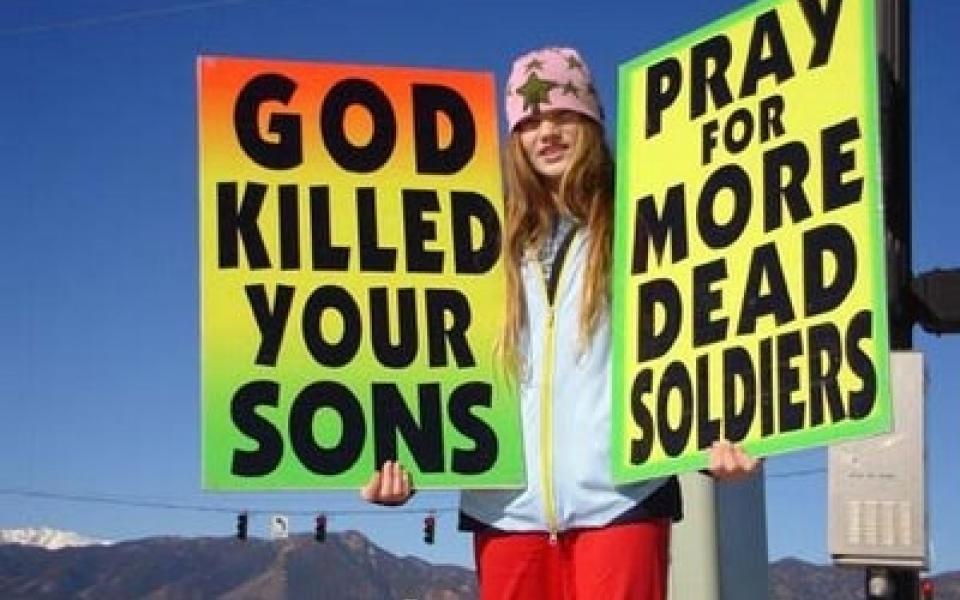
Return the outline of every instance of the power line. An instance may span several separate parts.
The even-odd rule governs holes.
[[[4,29],[0,29],[0,36],[12,36],[53,31],[75,29],[108,24],[147,19],[172,15],[252,2],[257,0],[204,0],[201,1],[167,7],[127,11],[108,15],[85,17],[27,26]]]
[[[83,503],[90,503],[155,509],[236,514],[239,509],[235,507],[193,504],[159,500],[125,498],[116,495],[64,493],[30,489],[17,489],[0,489],[0,495],[36,498]],[[422,514],[426,512],[456,512],[459,508],[451,506],[425,508],[396,507],[389,509],[377,507],[354,509],[327,509],[320,507],[311,511],[301,510],[257,508],[247,508],[241,509],[251,515],[267,515],[280,513],[295,516],[314,516],[319,512],[332,516],[351,516],[355,515],[376,516],[387,516],[397,514]]]
[[[808,476],[812,475],[823,474],[827,472],[826,467],[817,467],[808,469],[798,470],[779,473],[766,473],[766,478],[788,478]]]
[[[133,498],[110,494],[90,494],[55,492],[35,489],[8,488],[0,490],[0,495],[74,502],[170,510],[231,514],[237,513],[239,508],[220,505],[212,505],[196,504],[156,499]],[[389,509],[378,507],[351,509],[298,510],[261,508],[244,508],[248,514],[273,514],[280,513],[297,516],[311,516],[321,512],[333,516],[386,516],[398,514],[420,514],[431,511],[440,513],[457,512],[458,508],[454,506],[441,506],[420,508],[402,507],[393,507]],[[780,479],[811,476],[827,473],[825,467],[807,469],[765,474],[768,479]]]

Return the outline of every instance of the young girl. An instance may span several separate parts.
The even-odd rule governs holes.
[[[654,600],[665,598],[670,522],[680,518],[679,485],[674,477],[615,487],[610,475],[611,387],[610,275],[613,201],[613,163],[604,136],[601,108],[588,68],[577,52],[568,48],[545,48],[519,57],[514,63],[506,89],[506,114],[510,133],[505,149],[506,209],[503,251],[507,277],[507,314],[501,337],[500,356],[519,384],[527,486],[521,490],[465,490],[461,498],[461,529],[473,531],[479,585],[482,599],[582,599],[607,598]],[[369,502],[400,504],[412,494],[409,474],[396,463],[386,463],[361,493]],[[720,442],[711,451],[711,471],[721,478],[737,478],[756,469],[756,463],[735,446]]]

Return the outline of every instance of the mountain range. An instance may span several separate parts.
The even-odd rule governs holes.
[[[310,536],[298,535],[278,540],[257,539],[156,537],[110,544],[51,530],[42,535],[26,536],[0,533],[0,599],[107,598],[111,599],[148,598],[159,600],[202,599],[208,598],[273,600],[306,598],[348,600],[383,599],[464,600],[476,598],[477,590],[473,571],[459,566],[435,565],[413,557],[398,557],[378,547],[357,531],[331,532],[324,543],[318,543]],[[769,565],[770,600],[851,600],[863,598],[863,571],[818,565],[787,558]],[[960,600],[960,572],[945,573],[935,577],[936,600]],[[48,549],[39,544],[57,539],[77,541],[56,549]]]

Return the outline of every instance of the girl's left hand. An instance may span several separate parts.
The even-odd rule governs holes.
[[[753,475],[759,471],[763,460],[750,457],[739,444],[733,444],[726,440],[720,440],[713,443],[709,451],[709,471],[714,478],[724,481],[735,481],[744,479]]]
[[[369,481],[361,490],[361,497],[369,503],[387,506],[400,506],[407,502],[415,492],[412,483],[410,473],[396,461],[386,461],[380,470],[373,473]]]

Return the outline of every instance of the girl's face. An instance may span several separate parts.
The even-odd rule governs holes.
[[[525,119],[517,127],[523,152],[532,168],[545,182],[551,191],[558,192],[561,179],[572,162],[581,127],[581,117],[577,112],[566,110],[555,110]]]

